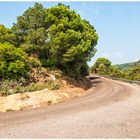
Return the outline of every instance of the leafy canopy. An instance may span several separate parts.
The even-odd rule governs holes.
[[[12,44],[15,44],[16,42],[16,35],[14,33],[13,34],[11,30],[7,28],[3,25],[0,24],[0,43],[8,42]]]
[[[26,54],[22,49],[18,48],[16,48],[12,45],[8,43],[3,43],[5,44],[0,44],[0,74],[1,78],[8,79],[19,79],[21,77],[26,77],[29,70],[28,59],[26,58],[28,58]]]
[[[106,58],[98,58],[94,64],[91,69],[91,72],[100,73],[100,72],[103,73],[107,73],[108,72],[111,65],[111,61]]]
[[[111,61],[106,58],[98,58],[94,64],[91,68],[90,70],[93,74],[94,73],[101,75],[114,77],[118,77],[119,78],[124,76],[123,72],[121,72],[121,71],[117,69],[117,67],[111,65]]]
[[[40,4],[36,3],[33,8],[31,7],[25,11],[22,15],[17,18],[17,23],[15,23],[12,29],[13,33],[18,36],[19,46],[29,54],[27,55],[33,56],[39,59],[43,66],[52,67],[56,67],[60,69],[65,73],[71,76],[76,78],[81,77],[86,74],[82,72],[88,73],[88,67],[86,63],[93,57],[96,51],[95,46],[97,44],[98,36],[94,28],[87,20],[81,19],[80,15],[75,12],[75,11],[70,9],[70,7],[60,3],[56,6],[46,9]]]

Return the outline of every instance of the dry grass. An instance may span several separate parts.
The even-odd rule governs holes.
[[[38,91],[22,93],[15,94],[9,95],[5,97],[0,97],[0,111],[5,112],[7,112],[15,110],[21,110],[25,109],[38,107],[42,106],[46,105],[44,106],[50,105],[67,100],[74,97],[79,96],[85,92],[85,88],[84,90],[83,88],[69,85],[66,81],[63,80],[63,87],[62,87],[58,90],[52,90],[46,89]]]

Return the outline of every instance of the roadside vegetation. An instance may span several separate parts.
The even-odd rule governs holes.
[[[101,75],[106,76],[117,78],[121,78],[125,79],[130,80],[140,81],[140,61],[132,63],[127,64],[117,65],[113,66],[111,63],[111,61],[106,58],[98,58],[91,68],[90,67],[90,72],[93,73]]]
[[[17,22],[9,29],[4,26],[5,25],[0,25],[0,95],[7,95],[15,93],[22,93],[22,92],[39,90],[44,88],[53,89],[59,89],[61,86],[61,77],[65,76],[69,77],[75,80],[81,80],[85,78],[89,73],[89,69],[87,63],[94,55],[96,51],[95,47],[97,43],[98,37],[96,31],[92,25],[87,21],[81,18],[75,11],[70,9],[70,7],[60,3],[53,7],[46,9],[41,4],[37,3],[32,7],[28,8],[23,14],[17,17]],[[55,79],[51,77],[55,75]]]

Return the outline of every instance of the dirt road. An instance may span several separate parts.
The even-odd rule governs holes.
[[[78,97],[74,99],[70,100],[66,102],[57,104],[47,107],[38,108],[29,110],[17,111],[6,113],[0,113],[0,137],[3,138],[64,138],[123,138],[136,138],[134,137],[140,138],[140,86],[111,80],[103,78],[95,77],[91,77],[92,81],[93,87],[87,91],[88,93],[84,96]]]

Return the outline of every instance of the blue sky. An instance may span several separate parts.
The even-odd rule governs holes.
[[[112,62],[113,64],[117,64],[129,62],[136,61],[140,59],[140,2],[61,2],[67,5],[68,5],[78,13],[82,16],[81,17],[89,21],[95,28],[99,36],[98,45],[96,46],[97,50],[97,52],[90,62],[89,63],[90,66],[96,59],[100,57],[104,57],[109,58]],[[34,2],[0,2],[0,24],[4,24],[7,27],[11,27],[14,22],[16,22],[16,17],[22,14],[28,7],[33,6]],[[41,3],[45,6],[43,7],[49,7],[53,6],[57,4],[57,2],[43,2]]]

